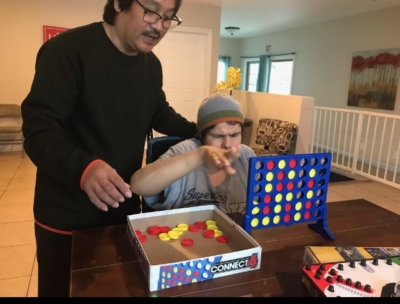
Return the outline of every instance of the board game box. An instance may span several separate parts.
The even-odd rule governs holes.
[[[344,246],[340,247],[320,246],[311,246],[306,248],[304,259],[304,265],[302,268],[303,276],[302,280],[310,294],[315,297],[400,297],[400,247],[360,247]]]
[[[351,261],[372,260],[374,258],[388,258],[398,256],[400,256],[400,247],[365,247],[343,246],[307,246],[305,249],[303,260],[304,265],[308,265],[326,263],[338,263],[342,262]]]
[[[259,269],[261,264],[261,246],[241,227],[234,222],[225,214],[213,205],[209,205],[138,214],[128,216],[128,235],[137,257],[150,291],[154,291],[213,279]]]

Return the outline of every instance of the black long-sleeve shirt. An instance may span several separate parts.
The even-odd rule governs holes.
[[[92,24],[69,30],[51,39],[42,46],[37,54],[35,75],[30,92],[22,103],[23,129],[26,153],[37,167],[37,172],[34,202],[34,212],[35,220],[52,228],[69,231],[79,229],[126,223],[126,215],[140,212],[140,198],[134,195],[121,204],[119,208],[109,208],[108,212],[101,211],[91,203],[86,194],[80,187],[80,179],[84,170],[90,162],[96,159],[102,159],[112,166],[128,184],[132,174],[141,167],[146,135],[150,127],[163,134],[182,136],[188,138],[196,134],[196,123],[189,122],[170,107],[162,89],[162,69],[160,61],[152,52],[135,56],[128,56],[120,52],[108,38],[100,21]]]

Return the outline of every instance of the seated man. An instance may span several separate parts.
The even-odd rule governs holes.
[[[216,93],[203,101],[198,110],[197,126],[198,134],[195,138],[185,140],[173,146],[155,162],[147,165],[133,174],[130,185],[133,192],[142,196],[147,204],[155,210],[163,210],[211,204],[216,204],[224,213],[243,212],[245,207],[249,158],[255,155],[251,148],[242,144],[244,116],[238,101],[227,95]]]

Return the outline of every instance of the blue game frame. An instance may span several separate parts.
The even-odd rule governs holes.
[[[328,153],[312,153],[308,154],[300,154],[276,156],[261,156],[251,157],[249,161],[248,184],[246,198],[246,211],[244,216],[243,225],[244,230],[249,233],[253,230],[284,226],[307,222],[309,227],[323,236],[335,241],[335,236],[328,230],[327,223],[326,201],[327,197],[332,154]]]

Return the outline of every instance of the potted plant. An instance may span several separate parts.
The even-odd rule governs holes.
[[[234,89],[238,89],[240,85],[242,80],[242,76],[240,72],[240,68],[234,67],[229,67],[227,71],[227,81],[223,80],[216,84],[215,88],[215,92],[216,91],[224,89],[228,89],[230,91],[230,95],[232,95],[232,90]]]

